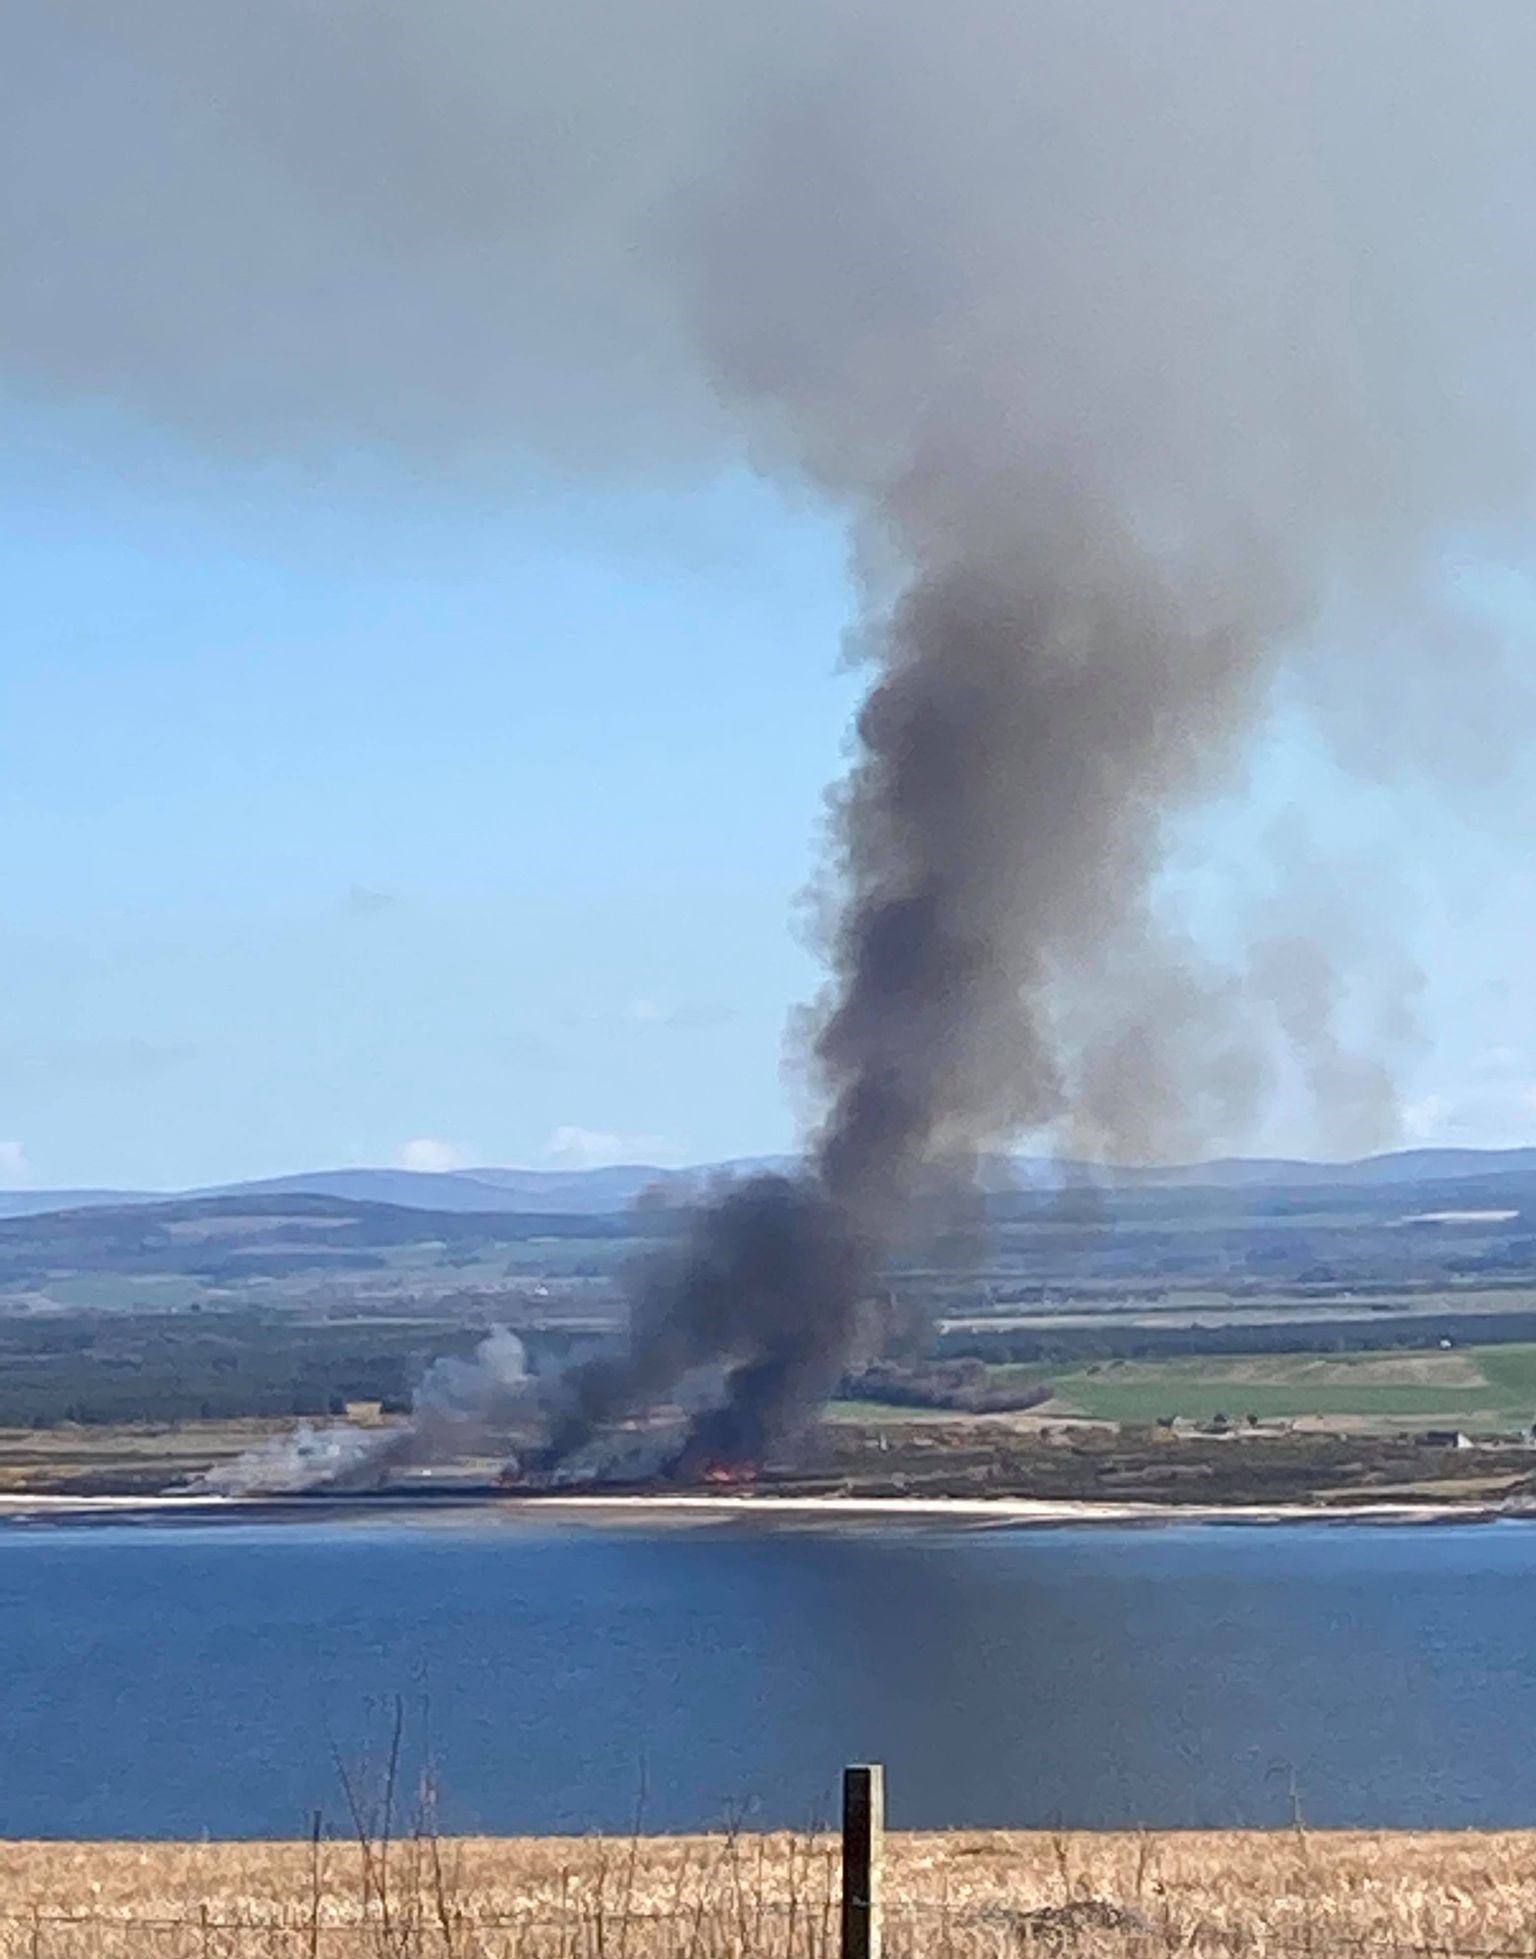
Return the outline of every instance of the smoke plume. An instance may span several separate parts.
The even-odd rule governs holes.
[[[391,1471],[459,1459],[467,1452],[499,1437],[509,1424],[529,1417],[535,1407],[535,1392],[522,1343],[507,1328],[497,1326],[484,1337],[470,1357],[441,1356],[429,1366],[414,1391],[409,1421],[375,1428],[340,1423],[318,1428],[306,1422],[291,1434],[260,1443],[232,1462],[215,1465],[194,1486],[203,1493],[236,1496],[295,1494],[316,1490],[362,1491],[378,1488]]]
[[[854,1314],[867,1273],[850,1219],[813,1180],[762,1175],[746,1181],[699,1213],[683,1246],[651,1263],[634,1292],[628,1355],[578,1368],[551,1389],[556,1416],[546,1460],[555,1465],[565,1462],[617,1415],[648,1405],[704,1369],[716,1371],[715,1394],[706,1393],[683,1454],[691,1465],[756,1464],[832,1386],[854,1327]]]
[[[1475,698],[1479,775],[1527,724],[1498,647],[1460,627],[1445,558],[1507,557],[1529,521],[1536,431],[1535,122],[1536,15],[1525,0],[1249,0],[787,0],[769,9],[697,0],[435,0],[54,2],[12,11],[0,31],[1,359],[13,385],[103,397],[237,452],[310,454],[361,441],[455,472],[534,448],[562,470],[705,471],[735,459],[815,491],[846,517],[858,560],[869,687],[850,777],[834,801],[829,986],[812,1047],[823,1115],[806,1175],[730,1196],[640,1297],[632,1361],[573,1382],[567,1441],[715,1361],[745,1449],[763,1447],[834,1371],[861,1293],[915,1191],[1021,1131],[1120,1156],[1241,1138],[1285,1052],[1326,1095],[1342,1082],[1352,1123],[1391,1114],[1370,1029],[1353,1054],[1335,1010],[1346,989],[1320,934],[1266,933],[1215,968],[1171,924],[1158,890],[1175,820],[1240,783],[1251,740],[1281,684],[1348,760],[1389,775],[1449,758],[1452,784],[1470,773],[1448,731]]]

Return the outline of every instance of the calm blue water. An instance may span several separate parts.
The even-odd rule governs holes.
[[[404,1696],[412,1756],[429,1730],[447,1828],[505,1831],[625,1829],[706,1826],[744,1804],[751,1820],[802,1822],[825,1816],[844,1760],[886,1761],[893,1821],[907,1825],[1237,1825],[1287,1820],[1293,1782],[1310,1821],[1338,1825],[1536,1825],[1536,1527],[1242,1528],[975,1533],[948,1528],[821,1530],[742,1525],[662,1531],[373,1517],[337,1523],[0,1529],[0,1836],[257,1835],[301,1832],[316,1807],[343,1824],[336,1763],[381,1753],[393,1697]]]

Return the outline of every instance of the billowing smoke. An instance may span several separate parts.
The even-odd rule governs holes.
[[[634,1290],[629,1354],[576,1369],[551,1390],[557,1417],[545,1459],[564,1464],[615,1416],[653,1403],[705,1369],[714,1372],[716,1393],[700,1383],[702,1405],[682,1454],[687,1467],[757,1463],[832,1386],[854,1327],[855,1311],[867,1273],[852,1221],[813,1180],[764,1175],[745,1182],[702,1211],[682,1247],[653,1261]]]
[[[6,234],[0,268],[0,354],[13,383],[108,397],[220,445],[306,453],[361,440],[449,471],[535,447],[558,469],[705,470],[736,459],[816,491],[847,518],[862,582],[856,649],[872,667],[850,778],[834,803],[828,989],[811,1046],[823,1117],[805,1179],[753,1186],[702,1218],[675,1266],[644,1286],[631,1362],[575,1381],[564,1445],[710,1362],[725,1370],[723,1444],[759,1449],[834,1372],[858,1299],[915,1191],[1023,1131],[1112,1155],[1153,1155],[1242,1140],[1288,1053],[1362,1148],[1391,1117],[1390,1059],[1407,1034],[1409,984],[1351,1027],[1341,975],[1280,872],[1284,933],[1243,893],[1220,964],[1196,953],[1169,913],[1163,876],[1176,823],[1240,783],[1254,734],[1278,699],[1373,772],[1445,761],[1450,782],[1488,775],[1528,723],[1496,642],[1464,627],[1446,565],[1506,557],[1528,526],[1536,439],[1534,12],[1525,0],[972,0],[784,0],[770,9],[703,1],[241,0],[62,0],[12,11],[0,31]]]
[[[270,1438],[231,1462],[217,1465],[198,1480],[195,1488],[205,1493],[235,1496],[294,1494],[316,1490],[363,1491],[378,1488],[391,1473],[410,1467],[456,1461],[480,1445],[499,1440],[511,1423],[528,1419],[535,1409],[535,1390],[522,1343],[506,1327],[492,1328],[469,1357],[443,1356],[431,1363],[414,1391],[408,1421],[377,1428],[341,1423],[320,1427],[305,1423],[290,1435]]]
[[[404,1428],[372,1429],[342,1424],[321,1427],[305,1422],[290,1434],[269,1438],[232,1461],[216,1465],[191,1483],[193,1493],[227,1496],[288,1495],[318,1490],[356,1491],[376,1489],[405,1448],[408,1437]]]

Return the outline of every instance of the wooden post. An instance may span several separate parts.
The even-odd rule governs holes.
[[[841,1950],[843,1959],[881,1959],[884,1816],[883,1768],[878,1763],[845,1767],[843,1782]]]

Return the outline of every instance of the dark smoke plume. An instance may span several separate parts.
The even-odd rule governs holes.
[[[1158,886],[1178,818],[1235,787],[1277,690],[1352,762],[1389,777],[1431,765],[1456,789],[1492,776],[1530,722],[1502,654],[1458,615],[1444,560],[1509,557],[1528,535],[1536,431],[1534,9],[1512,0],[784,0],[769,8],[711,1],[312,0],[59,0],[10,10],[0,31],[0,355],[12,384],[107,399],[239,452],[313,454],[359,440],[456,473],[532,448],[561,470],[706,470],[744,457],[846,513],[863,583],[858,649],[873,667],[851,775],[834,808],[830,984],[812,1047],[824,1115],[805,1177],[731,1195],[640,1297],[631,1362],[580,1380],[561,1447],[711,1361],[727,1370],[725,1442],[757,1453],[835,1373],[858,1299],[915,1192],[1026,1131],[1109,1157],[1150,1157],[1240,1141],[1285,1068],[1316,1087],[1353,1148],[1381,1139],[1412,977],[1367,1025],[1353,1025],[1326,935],[1279,876],[1283,933],[1261,916],[1219,967],[1186,944]]]
[[[702,1467],[712,1462],[756,1464],[833,1385],[853,1327],[853,1316],[866,1275],[848,1219],[810,1182],[765,1175],[746,1181],[700,1213],[684,1246],[657,1259],[637,1286],[632,1305],[631,1350],[623,1359],[595,1362],[568,1377],[547,1460],[558,1465],[580,1450],[607,1421],[659,1399],[701,1368],[722,1369],[720,1393],[695,1420],[687,1454]]]

